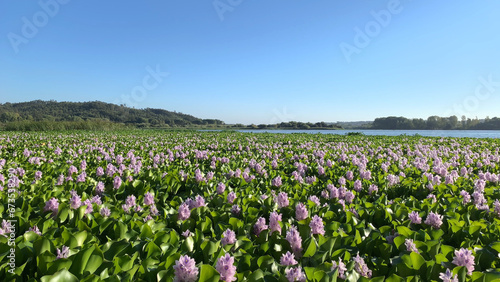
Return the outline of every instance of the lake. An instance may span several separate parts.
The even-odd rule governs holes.
[[[481,138],[500,138],[500,130],[237,130],[238,132],[259,133],[269,132],[270,133],[282,133],[289,134],[293,133],[326,134],[333,134],[344,135],[350,132],[360,132],[366,135],[384,135],[388,136],[411,135],[415,135],[417,134],[422,136],[437,137],[458,137]]]

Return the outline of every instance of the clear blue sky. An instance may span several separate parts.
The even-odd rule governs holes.
[[[143,108],[159,108],[186,113],[203,118],[217,118],[229,123],[272,123],[291,120],[317,122],[369,120],[384,116],[427,117],[431,115],[452,115],[472,117],[500,116],[500,1],[386,1],[319,0],[315,1],[230,0],[109,1],[55,0],[27,1],[4,0],[0,2],[0,103],[35,100],[80,101],[97,100]],[[150,75],[158,68],[157,80]]]

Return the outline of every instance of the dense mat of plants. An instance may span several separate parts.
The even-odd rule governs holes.
[[[444,138],[347,136],[295,134],[193,133],[125,133],[10,133],[0,135],[0,222],[0,280],[37,281],[249,281],[433,281],[492,281],[500,278],[500,243],[499,140]]]

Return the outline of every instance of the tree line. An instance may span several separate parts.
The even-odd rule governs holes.
[[[411,119],[403,117],[397,117],[391,116],[389,117],[383,117],[375,119],[371,126],[372,129],[390,129],[413,130],[449,130],[453,129],[472,130],[500,130],[500,118],[496,117],[490,118],[488,117],[483,120],[467,118],[463,115],[460,120],[455,116],[445,117],[431,116],[426,119],[417,118]]]

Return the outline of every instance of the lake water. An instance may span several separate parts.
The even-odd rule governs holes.
[[[289,134],[293,133],[326,134],[333,134],[344,135],[350,132],[360,132],[366,135],[380,135],[391,136],[408,135],[412,136],[417,134],[421,136],[438,137],[458,137],[481,138],[500,138],[500,130],[237,130],[238,132],[261,133],[265,132],[274,133],[282,133]]]

